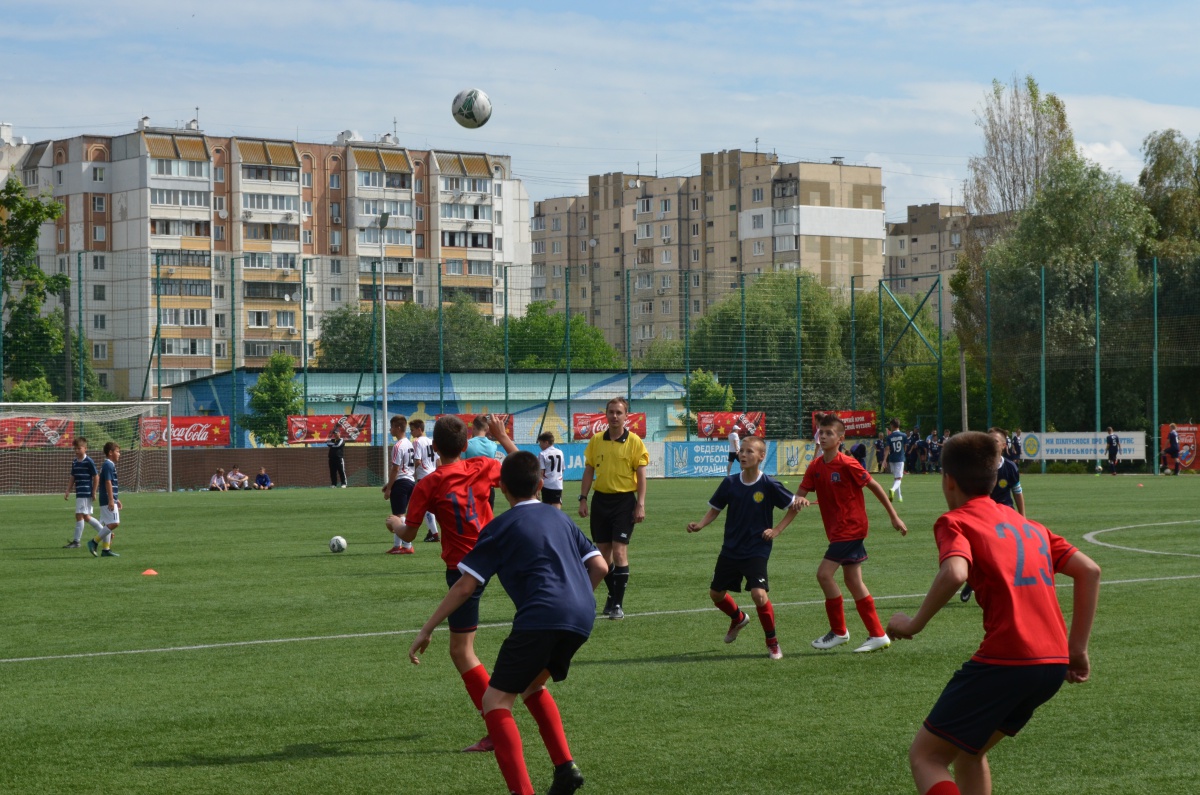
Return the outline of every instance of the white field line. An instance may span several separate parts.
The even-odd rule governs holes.
[[[1118,531],[1152,527],[1174,526],[1200,523],[1200,520],[1183,520],[1177,521],[1141,524],[1102,529],[1085,534],[1083,538],[1090,543],[1109,548],[1146,554],[1192,557],[1197,558],[1200,554],[1150,550],[1113,544],[1097,540],[1097,536],[1106,533]]]
[[[184,652],[291,643],[402,636],[416,634],[416,629],[287,638],[253,640],[184,646],[37,656],[13,658],[0,658],[0,664],[67,660],[132,655]],[[1200,574],[1102,581],[1103,586],[1200,579]],[[711,606],[702,608],[627,613],[626,618],[634,618],[705,613],[714,610]],[[775,607],[810,606],[824,605],[824,599],[793,602],[775,602]],[[876,596],[875,601],[924,598],[924,593]],[[512,624],[506,622],[479,625],[479,629],[508,628]],[[1056,588],[1070,587],[1071,583],[1058,583]]]

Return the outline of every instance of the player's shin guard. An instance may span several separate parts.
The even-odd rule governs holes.
[[[466,689],[477,711],[482,715],[482,698],[489,684],[490,678],[484,665],[481,664],[461,674]]]
[[[524,698],[524,703],[538,725],[539,731],[553,765],[557,766],[570,762],[572,759],[563,727],[560,714],[555,701],[547,689],[543,688],[535,693]]]
[[[103,537],[107,535],[110,532],[106,525],[105,525],[93,516],[88,516],[85,521],[99,534]]]
[[[926,791],[925,795],[960,795],[960,790],[954,781],[943,781],[936,784]]]
[[[824,603],[830,626],[831,631],[839,635],[846,635],[848,631],[846,625],[843,604],[843,597],[839,595],[838,597],[831,599],[825,599]]]
[[[776,641],[775,617],[772,603],[768,601],[763,605],[757,607],[757,614],[765,634],[766,640],[768,645],[773,645]]]
[[[83,520],[78,520],[75,525],[74,539],[73,539],[75,543],[79,543],[82,537],[83,532],[85,523]]]
[[[735,601],[727,592],[721,601],[714,600],[715,606],[732,619],[738,619],[741,612]]]
[[[489,735],[495,745],[495,757],[503,777],[510,792],[520,795],[535,795],[529,778],[523,754],[522,741],[517,726],[510,710],[502,709],[494,709],[483,715]]]
[[[629,566],[615,566],[613,572],[613,580],[612,595],[615,606],[623,606],[624,598],[628,583],[630,574],[630,570]]]
[[[885,633],[875,608],[873,597],[869,596],[855,601],[855,606],[868,632],[871,637],[882,637]]]

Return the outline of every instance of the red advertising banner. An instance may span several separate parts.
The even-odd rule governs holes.
[[[510,438],[514,436],[514,420],[513,415],[509,414],[497,413],[497,416],[501,419]],[[473,421],[479,414],[455,414],[460,419],[470,428]],[[436,415],[435,420],[440,417],[446,415]],[[431,434],[432,430],[431,428],[427,430]],[[474,435],[472,430],[471,435]]]
[[[372,434],[371,425],[371,418],[369,414],[353,414],[349,415],[288,415],[288,444],[303,444],[326,443],[335,427],[341,436],[349,443],[370,443]]]
[[[875,411],[853,410],[839,410],[830,412],[813,412],[812,417],[814,432],[819,422],[819,417],[832,413],[845,424],[847,437],[875,437],[878,432],[876,420],[876,415]]]
[[[74,422],[66,419],[49,419],[33,417],[19,417],[0,420],[0,449],[31,447],[71,447],[74,437]]]
[[[139,434],[142,447],[166,447],[167,432],[171,434],[171,447],[225,447],[230,445],[231,441],[229,418],[225,416],[174,416],[169,426],[165,417],[142,417],[139,423]]]
[[[608,427],[608,422],[605,413],[577,413],[572,415],[572,422],[574,441],[588,441],[592,436],[604,433]],[[629,413],[626,419],[625,428],[633,432],[644,440],[647,426],[645,413]]]
[[[698,426],[697,435],[701,438],[716,438],[723,439],[727,437],[731,431],[736,430],[740,436],[754,436],[765,437],[765,411],[743,413],[737,412],[697,412]]]
[[[1200,460],[1197,455],[1197,447],[1200,440],[1200,425],[1190,424],[1177,424],[1176,428],[1180,453],[1178,460],[1181,467],[1185,469],[1200,469]],[[1161,440],[1160,447],[1166,459],[1165,466],[1169,469],[1173,469],[1175,462],[1170,456],[1165,456],[1165,451],[1168,450],[1170,426],[1165,424],[1160,427]]]

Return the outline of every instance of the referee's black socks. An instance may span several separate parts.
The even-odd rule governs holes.
[[[627,587],[630,574],[629,566],[615,566],[606,578],[611,577],[610,590],[613,600],[615,606],[623,606],[624,597]]]

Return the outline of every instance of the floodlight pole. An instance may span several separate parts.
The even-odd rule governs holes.
[[[381,425],[388,421],[388,398],[389,390],[387,368],[387,356],[386,327],[387,323],[386,282],[386,264],[384,242],[384,231],[390,216],[388,212],[382,212],[378,221],[380,256],[379,266],[380,276],[380,290],[382,294],[381,327],[381,362],[382,384],[382,412]],[[383,457],[383,471],[385,479],[389,470],[388,442],[386,436],[381,434]]]
[[[309,264],[313,262],[313,258],[303,258],[302,262],[301,283],[302,288],[301,292],[302,352],[304,401],[303,413],[308,416],[308,367],[309,363],[308,348],[307,322],[308,318],[307,309],[308,304],[306,275]]]
[[[231,390],[230,419],[231,448],[237,449],[239,432],[237,428],[237,401],[238,397],[236,357],[237,343],[237,328],[238,322],[236,310],[236,263],[240,260],[244,261],[248,257],[244,255],[230,258],[230,315],[229,319],[231,336],[230,359]]]

